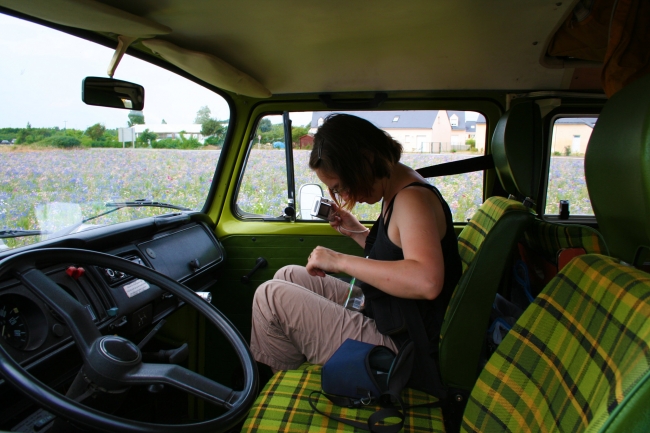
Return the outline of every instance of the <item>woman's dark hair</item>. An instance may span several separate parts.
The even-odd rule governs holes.
[[[374,182],[378,179],[390,177],[394,165],[399,161],[402,151],[402,145],[385,132],[366,120],[349,114],[333,114],[327,117],[316,133],[314,139],[314,146],[310,156],[309,165],[312,170],[318,169],[326,173],[336,175],[340,180],[340,189],[348,189],[350,200],[343,205],[347,208],[351,208],[361,196],[367,196],[371,193]],[[338,203],[340,197],[334,197]]]

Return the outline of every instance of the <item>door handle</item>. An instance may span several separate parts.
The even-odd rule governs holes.
[[[255,272],[262,268],[265,268],[268,264],[267,260],[262,257],[258,257],[260,258],[257,258],[256,263],[252,270],[246,275],[241,277],[241,281],[244,285],[249,283],[251,278]]]

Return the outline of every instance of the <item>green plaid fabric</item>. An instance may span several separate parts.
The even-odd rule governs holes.
[[[535,220],[532,225],[525,233],[525,239],[527,246],[551,263],[557,263],[557,255],[560,250],[567,248],[582,248],[588,253],[609,255],[608,249],[600,233],[591,227],[572,224],[567,224],[551,223],[539,220]]]
[[[540,432],[557,431],[580,432],[587,430],[598,431],[639,381],[650,374],[650,274],[623,265],[611,258],[598,255],[583,255],[572,260],[546,287],[521,317],[497,349],[482,372],[471,394],[464,415],[462,430],[476,432],[529,431]]]
[[[337,432],[356,431],[352,427],[315,413],[307,401],[311,391],[321,391],[321,365],[306,365],[300,369],[276,373],[262,391],[253,406],[241,432],[293,432],[297,433],[308,432]],[[441,408],[412,408],[406,410],[403,432],[444,432]],[[358,421],[365,422],[372,413],[380,407],[371,407],[367,409],[352,409],[335,406],[322,395],[318,401],[317,406],[322,412]],[[405,405],[423,404],[436,401],[434,397],[415,390],[405,389],[402,394]]]
[[[497,196],[494,196],[487,199],[481,206],[461,232],[458,238],[459,252],[462,261],[463,273],[466,271],[480,247],[488,233],[502,215],[513,210],[522,211],[529,211],[522,203],[512,200]]]

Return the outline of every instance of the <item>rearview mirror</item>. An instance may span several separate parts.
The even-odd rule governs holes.
[[[144,87],[137,84],[110,78],[98,77],[86,77],[82,83],[82,99],[86,104],[91,105],[142,111],[144,107]]]

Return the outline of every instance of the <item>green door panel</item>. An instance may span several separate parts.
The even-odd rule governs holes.
[[[239,330],[250,329],[251,304],[255,289],[262,283],[272,278],[277,270],[284,266],[292,264],[306,265],[308,255],[317,246],[327,247],[342,253],[361,256],[364,252],[354,241],[349,238],[338,235],[329,236],[285,235],[232,235],[221,240],[226,253],[226,260],[218,275],[218,283],[213,294],[213,303],[233,321],[242,315],[246,320],[246,325]],[[255,265],[257,257],[264,257],[268,263],[268,267],[258,270],[247,285],[241,281],[242,276],[247,275]]]
[[[271,235],[233,235],[221,239],[225,252],[226,260],[217,274],[217,283],[213,288],[213,304],[229,318],[248,342],[250,338],[252,301],[256,288],[265,281],[272,279],[276,271],[282,267],[290,264],[305,265],[309,254],[316,246],[323,246],[342,253],[360,256],[364,254],[362,248],[348,237],[335,234],[331,236]],[[239,365],[233,355],[223,353],[228,345],[215,329],[207,328],[204,336],[205,372],[208,377],[214,377],[226,384],[230,383],[232,372]],[[242,282],[241,277],[249,273],[254,266],[258,257],[263,257],[268,261],[268,266],[256,272],[247,285]],[[219,362],[211,362],[217,358]]]

